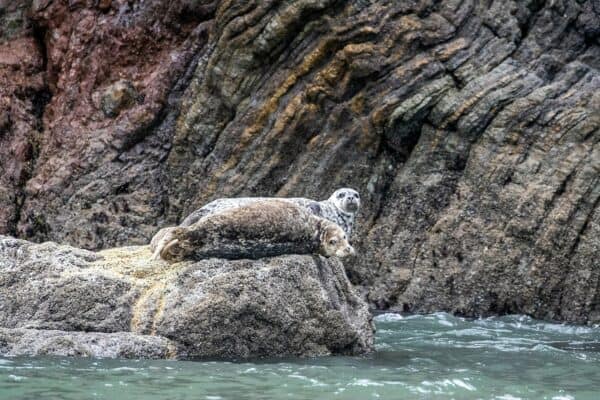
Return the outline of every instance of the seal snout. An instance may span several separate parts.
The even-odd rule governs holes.
[[[354,246],[348,245],[347,246],[342,249],[341,249],[336,252],[336,256],[340,258],[346,258],[344,257],[354,256],[356,253],[353,247]]]
[[[349,211],[354,213],[354,212],[358,211],[360,203],[359,204],[359,199],[356,197],[348,197],[346,200],[345,209],[347,209]]]
[[[349,245],[347,249],[349,255],[351,256],[355,256],[356,254],[356,252],[353,246]]]

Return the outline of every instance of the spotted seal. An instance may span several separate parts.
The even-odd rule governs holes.
[[[258,197],[230,198],[223,198],[212,201],[189,215],[181,222],[180,226],[189,226],[195,223],[203,217],[207,215],[242,206],[271,199],[286,201],[299,206],[305,208],[314,215],[324,218],[339,225],[346,233],[350,238],[354,225],[355,216],[360,207],[360,196],[356,190],[349,188],[342,188],[335,191],[327,200],[317,201],[305,198],[280,198]]]
[[[254,202],[206,215],[191,225],[165,228],[154,253],[154,258],[160,258],[170,261],[178,261],[186,259],[200,259],[213,257],[231,259],[239,259],[244,258],[255,259],[286,254],[318,254],[328,257],[344,257],[354,254],[354,250],[348,242],[346,233],[336,224],[326,219],[317,216],[302,207],[287,201],[275,199],[266,199],[259,202]]]

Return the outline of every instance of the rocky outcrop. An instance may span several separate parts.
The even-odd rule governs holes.
[[[335,354],[361,354],[371,352],[373,345],[373,330],[367,304],[357,295],[345,276],[342,264],[338,261],[317,256],[285,256],[255,260],[230,261],[217,259],[169,264],[163,261],[150,261],[151,252],[147,246],[116,248],[95,253],[49,242],[38,244],[0,236],[0,354],[19,355],[86,355],[104,357],[185,358],[241,358],[267,356],[305,356]]]
[[[600,47],[600,6],[596,0],[521,1],[431,0],[399,1],[337,0],[253,1],[33,1],[0,2],[3,9],[0,73],[2,96],[16,106],[0,114],[1,148],[0,230],[37,241],[50,239],[90,249],[147,243],[158,227],[175,224],[190,211],[217,197],[255,194],[323,198],[340,186],[353,186],[361,192],[364,207],[358,219],[353,243],[362,256],[346,268],[373,307],[417,311],[445,310],[468,315],[520,312],[543,318],[585,323],[600,321],[600,149]],[[7,54],[29,54],[24,62]]]
[[[35,159],[40,147],[39,142],[43,130],[42,115],[50,96],[45,79],[45,64],[43,52],[31,22],[27,17],[29,2],[0,0],[0,232],[15,232],[25,194],[25,183],[31,178]]]
[[[109,333],[85,332],[69,332],[54,330],[24,329],[10,329],[0,328],[0,355],[7,356],[68,356],[106,358],[128,358],[161,359],[178,357],[175,344],[164,337],[148,335],[137,335],[129,332]]]

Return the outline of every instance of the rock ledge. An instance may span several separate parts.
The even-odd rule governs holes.
[[[172,264],[151,260],[148,246],[125,247],[92,252],[50,242],[37,244],[0,235],[0,355],[78,355],[102,357],[161,358],[240,358],[270,356],[304,356],[367,353],[373,349],[373,327],[367,305],[356,293],[346,277],[343,265],[337,260],[311,256],[290,255],[253,261],[212,259]]]

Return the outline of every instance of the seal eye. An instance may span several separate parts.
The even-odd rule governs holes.
[[[337,197],[341,199],[342,198],[344,198],[345,194],[344,192],[340,193],[339,193]]]
[[[335,239],[331,239],[329,242],[330,245],[335,245],[337,242],[337,240]]]

